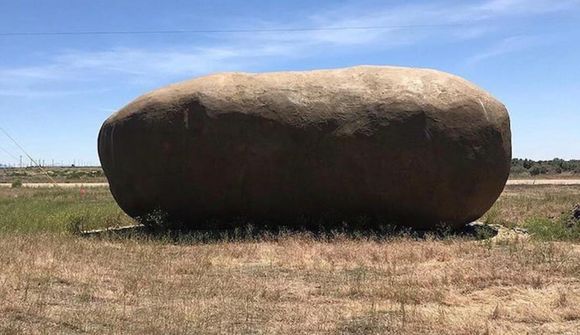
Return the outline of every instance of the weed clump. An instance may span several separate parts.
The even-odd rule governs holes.
[[[136,221],[143,225],[151,231],[154,232],[166,232],[174,230],[181,230],[183,227],[183,223],[172,220],[167,212],[159,209],[156,209],[144,215],[136,217]]]
[[[71,215],[67,218],[66,229],[67,232],[73,235],[80,236],[84,230],[87,225],[88,218],[84,215],[74,214],[76,215]]]

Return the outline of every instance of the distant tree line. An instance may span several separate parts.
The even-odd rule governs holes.
[[[511,175],[524,175],[528,174],[532,176],[547,174],[552,174],[571,173],[580,174],[580,160],[564,160],[559,158],[555,158],[551,160],[542,160],[536,161],[527,159],[513,158],[511,165]]]

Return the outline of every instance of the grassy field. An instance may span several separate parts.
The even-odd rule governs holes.
[[[382,236],[335,232],[321,236],[306,232],[287,232],[257,236],[243,231],[203,241],[194,235],[180,240],[144,235],[122,238],[83,238],[73,233],[81,226],[86,229],[131,224],[132,220],[123,215],[105,188],[81,190],[36,189],[0,189],[0,334],[199,334],[577,334],[580,327],[580,228],[567,228],[566,214],[580,199],[580,186],[507,187],[497,203],[482,220],[489,223],[528,228],[534,235],[506,240],[477,240],[457,236],[417,238],[404,235]]]
[[[64,233],[72,230],[76,224],[83,224],[85,229],[102,228],[119,225],[134,224],[133,220],[126,216],[116,204],[107,188],[101,187],[80,190],[79,188],[73,189],[48,188],[44,189],[18,188],[0,188],[0,233]]]
[[[490,224],[498,224],[508,227],[525,227],[540,240],[569,240],[580,242],[580,227],[576,224],[574,229],[565,229],[571,210],[576,204],[580,204],[580,186],[517,186],[513,185],[506,188],[496,203],[484,216],[481,220]]]
[[[12,183],[16,182],[27,183],[50,183],[55,180],[58,183],[103,183],[107,182],[106,178],[101,167],[45,167],[41,169],[37,167],[30,167],[26,168],[0,168],[0,183]],[[526,169],[521,171],[513,171],[509,179],[580,179],[580,173],[575,171],[566,171],[558,173],[552,172],[535,175],[531,175]]]
[[[50,183],[54,181],[61,183],[98,183],[107,181],[101,168],[99,167],[45,167],[41,169],[37,167],[31,167],[27,168],[0,168],[0,183],[12,183],[16,182],[29,183]]]

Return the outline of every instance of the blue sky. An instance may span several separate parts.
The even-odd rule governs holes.
[[[507,105],[512,119],[513,145],[514,156],[537,159],[580,158],[580,0],[388,1],[133,1],[122,0],[104,1],[54,0],[50,1],[0,0],[0,33],[31,32],[132,31],[167,30],[211,30],[362,27],[387,25],[390,29],[231,33],[51,36],[0,36],[0,126],[8,131],[37,159],[97,164],[96,137],[101,124],[112,113],[144,92],[180,80],[219,71],[245,71],[254,72],[342,67],[363,64],[392,65],[435,68],[465,77],[489,91]],[[0,133],[0,163],[13,163],[21,153],[4,135]]]

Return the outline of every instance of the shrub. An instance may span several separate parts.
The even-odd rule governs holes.
[[[532,176],[535,176],[540,174],[544,174],[548,171],[547,170],[544,166],[538,165],[534,165],[529,171]]]
[[[527,175],[529,171],[522,166],[512,166],[511,171],[512,174],[517,175]]]
[[[14,188],[19,188],[23,186],[23,185],[22,181],[18,179],[19,180],[17,180],[13,182],[12,181],[11,187]]]

